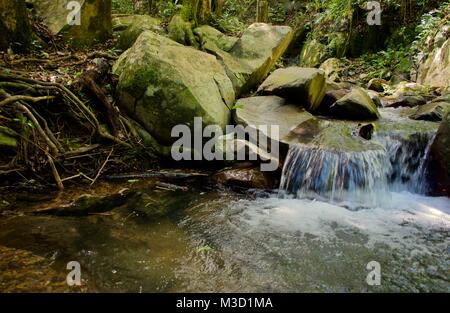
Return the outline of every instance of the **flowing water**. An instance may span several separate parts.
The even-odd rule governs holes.
[[[206,182],[204,178],[180,179],[172,183],[188,188],[174,190],[159,187],[155,178],[117,183],[102,182],[93,190],[76,189],[62,195],[16,194],[0,196],[0,291],[68,291],[191,292],[195,291],[238,292],[312,292],[450,291],[450,199],[424,196],[419,186],[426,175],[424,162],[430,137],[426,136],[409,146],[402,136],[380,132],[375,139],[384,149],[360,153],[332,153],[300,146],[292,147],[284,170],[281,190],[272,192],[250,191],[243,193],[218,187]],[[82,287],[68,287],[65,283],[67,273],[66,264],[77,260],[81,266]],[[366,279],[371,269],[366,267],[373,261],[380,263],[381,285],[369,285]],[[92,201],[78,200],[75,205],[67,205],[87,192],[96,196]]]

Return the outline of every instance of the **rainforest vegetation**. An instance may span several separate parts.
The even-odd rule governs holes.
[[[316,257],[326,269],[327,252],[342,249],[344,258],[352,254],[379,257],[384,265],[394,261],[388,282],[376,291],[449,291],[448,266],[438,261],[448,255],[441,248],[449,241],[450,187],[450,1],[443,0],[83,0],[0,0],[0,229],[0,270],[8,274],[0,289],[8,291],[51,291],[66,290],[53,261],[65,263],[65,257],[77,255],[91,276],[77,291],[139,290],[152,291],[306,291],[367,290],[349,271],[335,268],[335,274],[322,278],[311,267]],[[369,212],[392,207],[401,202],[392,224],[381,222],[388,212],[367,217],[376,220],[365,228],[376,233],[402,234],[405,209],[430,219],[427,225],[435,225],[425,209],[443,210],[442,223],[430,230],[421,227],[420,242],[432,250],[426,257],[412,256],[402,263],[404,247],[380,257],[378,248],[359,248],[356,242],[371,242],[361,229],[332,249],[313,252],[314,240],[296,237],[274,261],[250,240],[240,246],[241,237],[229,225],[248,230],[244,220],[265,221],[259,214],[262,208],[277,208],[270,222],[288,224],[279,212],[293,208],[292,219],[307,228],[303,222],[333,207],[340,222],[356,218],[364,225],[367,220],[358,209],[371,208]],[[51,282],[43,287],[11,270],[11,259],[23,260],[29,257]],[[130,259],[146,255],[142,246],[158,247],[147,268],[152,272],[144,277],[141,266],[129,266]],[[103,260],[110,254],[96,246],[110,242],[124,271],[115,286],[114,265]],[[240,138],[235,131],[239,127],[254,130],[257,138],[268,137],[270,144],[257,147],[249,134]],[[197,147],[195,137],[178,146],[180,133],[197,135],[196,121],[201,118],[200,137],[208,137]],[[92,251],[108,273],[109,281],[101,281],[88,254]],[[300,264],[292,245],[308,249],[306,259],[312,263]],[[258,279],[249,265],[254,261],[257,267],[270,264]],[[319,284],[297,277],[307,267]],[[267,230],[255,228],[254,239],[265,243]],[[154,222],[154,239],[147,238],[145,224]],[[190,254],[189,275],[178,261]],[[383,192],[394,194],[392,202],[380,204]],[[39,237],[22,230],[27,224],[38,229]],[[211,139],[213,158],[207,156],[205,142]],[[378,230],[374,225],[392,225],[392,229]],[[216,127],[214,132],[201,132],[206,125]],[[225,223],[214,213],[224,209]],[[237,158],[236,147],[243,150],[245,158]],[[262,170],[269,163],[276,164],[273,171]],[[277,135],[262,126],[277,126]],[[209,281],[205,273],[212,270],[215,280]],[[158,246],[157,240],[168,242],[169,248]],[[364,271],[363,257],[356,264]],[[121,255],[126,246],[132,256]],[[239,251],[236,259],[226,251]],[[223,233],[232,239],[222,242]],[[28,281],[18,288],[17,280]],[[294,270],[292,280],[285,274]],[[156,264],[162,259],[161,272]]]

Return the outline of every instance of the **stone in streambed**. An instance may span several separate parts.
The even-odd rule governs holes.
[[[385,97],[382,99],[384,108],[385,107],[391,107],[395,108],[400,107],[413,107],[422,105],[426,104],[426,100],[423,96],[419,95],[402,95],[398,96],[394,95],[393,96],[389,96]]]
[[[375,120],[379,118],[379,113],[375,104],[365,90],[358,87],[354,87],[349,93],[334,103],[329,109],[327,113],[329,116],[341,119],[350,120]]]
[[[262,95],[276,95],[288,99],[291,103],[295,103],[300,105],[311,111],[317,110],[324,97],[326,89],[324,71],[313,68],[289,67],[282,69],[278,69],[271,74],[262,84],[258,89],[258,93]]]
[[[230,186],[234,186],[247,188],[264,189],[271,189],[273,186],[273,182],[271,176],[267,172],[263,172],[257,167],[246,167],[242,168],[229,168],[222,170],[212,176],[213,180],[220,184]]]
[[[284,99],[276,96],[259,96],[257,97],[251,97],[238,100],[237,105],[240,108],[235,111],[235,122],[244,126],[252,126],[269,138],[273,135],[261,126],[265,125],[278,126],[279,130],[279,135],[277,139],[281,144],[281,148],[292,145],[299,144],[307,145],[333,151],[356,152],[377,149],[381,149],[380,146],[364,139],[357,135],[352,134],[358,127],[359,122],[331,120],[320,118],[314,116],[303,108],[291,103]]]
[[[446,102],[431,102],[424,105],[419,106],[414,114],[409,117],[416,120],[438,121],[441,121],[443,118],[445,112],[449,109],[450,109],[450,103]]]

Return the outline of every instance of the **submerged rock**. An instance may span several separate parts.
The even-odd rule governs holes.
[[[276,95],[290,100],[290,102],[298,104],[312,111],[316,110],[320,105],[324,97],[326,89],[324,71],[313,68],[287,67],[289,68],[278,69],[271,74],[262,84],[258,89],[258,93],[262,95]]]
[[[366,91],[358,87],[354,87],[349,93],[337,101],[330,107],[328,111],[328,115],[334,117],[342,119],[353,120],[375,120],[379,118],[379,113],[376,106]]]
[[[222,170],[215,174],[211,177],[218,183],[224,185],[231,186],[235,186],[247,188],[265,189],[269,189],[273,187],[273,182],[271,176],[267,172],[263,172],[257,167],[247,167],[243,168],[230,168]]]
[[[129,207],[133,207],[141,195],[137,192],[133,191],[126,191],[124,192],[106,196],[82,195],[77,199],[65,205],[36,210],[31,213],[41,215],[70,216],[86,216],[92,214],[104,213],[123,206]]]
[[[171,145],[175,141],[171,136],[171,130],[176,125],[193,125],[194,117],[202,117],[204,125],[218,125],[223,128],[228,122],[231,108],[235,99],[232,85],[223,68],[214,56],[177,43],[169,39],[151,32],[147,31],[140,35],[133,47],[123,54],[114,66],[114,73],[120,76],[117,91],[119,99],[119,105],[123,108],[137,121],[162,145]]]

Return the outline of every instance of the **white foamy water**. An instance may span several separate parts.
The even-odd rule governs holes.
[[[293,232],[312,235],[324,242],[339,240],[339,234],[344,233],[361,238],[365,238],[365,245],[369,248],[378,243],[386,244],[393,248],[409,249],[409,253],[430,253],[430,249],[437,248],[436,245],[449,244],[450,218],[450,198],[435,198],[417,195],[405,192],[401,193],[386,192],[378,195],[382,200],[383,204],[373,208],[354,210],[350,210],[344,207],[314,200],[300,199],[261,198],[253,201],[239,201],[237,205],[243,208],[243,220],[255,229],[267,228],[267,231],[276,232]]]

